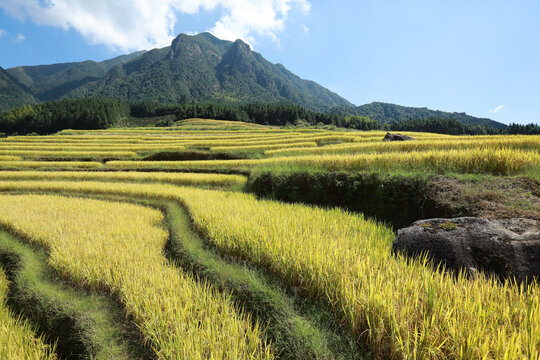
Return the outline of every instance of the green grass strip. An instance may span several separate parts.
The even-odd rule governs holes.
[[[278,351],[278,358],[290,360],[339,359],[371,359],[367,351],[359,349],[355,341],[340,328],[331,312],[321,304],[316,304],[301,295],[286,291],[279,285],[279,281],[260,269],[248,268],[245,263],[239,263],[230,258],[226,258],[211,248],[207,241],[200,237],[193,225],[189,215],[182,205],[172,201],[165,201],[142,199],[113,195],[109,196],[83,195],[87,197],[132,202],[139,204],[158,208],[164,212],[166,225],[169,231],[169,239],[165,251],[168,258],[193,276],[210,282],[222,291],[230,293],[234,302],[250,313],[254,319],[264,326],[272,347]]]
[[[147,359],[151,357],[151,351],[140,345],[138,341],[140,337],[138,330],[126,318],[120,305],[107,297],[90,293],[76,288],[58,278],[55,272],[47,264],[47,252],[28,244],[4,231],[0,231],[0,265],[4,267],[10,281],[8,304],[12,309],[26,318],[44,334],[49,342],[57,342],[56,352],[64,359],[119,359]]]

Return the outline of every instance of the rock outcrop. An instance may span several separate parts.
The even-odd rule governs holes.
[[[389,132],[387,132],[387,133],[383,139],[384,142],[393,141],[399,141],[416,140],[413,138],[405,135],[399,134],[392,134]]]
[[[394,241],[392,251],[414,257],[426,252],[436,263],[445,263],[446,269],[456,271],[463,269],[472,276],[479,271],[494,274],[501,279],[515,278],[519,282],[525,281],[530,282],[533,278],[540,279],[540,221],[529,219],[507,219],[491,221],[472,217],[462,217],[451,219],[432,219],[416,221],[412,226],[398,230],[397,237]]]

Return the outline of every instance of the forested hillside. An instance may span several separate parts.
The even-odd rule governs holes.
[[[89,97],[80,99],[67,99],[30,106],[25,105],[0,114],[0,133],[11,134],[26,134],[30,133],[49,134],[65,129],[103,129],[115,126],[125,126],[131,124],[137,126],[143,121],[145,125],[166,126],[180,125],[183,120],[195,118],[238,121],[263,125],[329,128],[341,128],[359,130],[377,130],[400,131],[429,132],[454,135],[521,134],[540,134],[540,127],[534,124],[524,125],[511,124],[507,129],[499,129],[478,125],[466,125],[454,119],[433,118],[389,123],[382,123],[366,116],[348,115],[313,111],[292,103],[269,104],[265,103],[253,103],[233,106],[220,104],[178,104],[147,101],[141,102],[127,102]]]
[[[239,39],[234,43],[221,40],[208,33],[193,36],[180,34],[169,47],[153,50],[121,66],[112,68],[104,77],[73,90],[66,96],[73,98],[88,96],[108,97],[120,100],[155,100],[163,102],[204,102],[237,103],[257,102],[276,103],[286,101],[292,101],[313,110],[326,110],[334,106],[351,104],[346,100],[313,82],[304,80],[295,75],[279,64],[273,64],[264,59],[262,55],[252,51],[248,45]]]
[[[23,66],[10,69],[3,76],[23,85],[17,87],[12,84],[5,90],[0,91],[0,110],[9,110],[19,105],[63,99],[76,99],[93,97],[113,99],[121,101],[205,106],[210,105],[238,108],[250,104],[295,104],[307,111],[326,113],[323,121],[315,120],[322,117],[302,112],[271,119],[269,113],[260,116],[267,123],[282,124],[291,123],[298,119],[307,119],[309,123],[318,122],[344,127],[363,129],[387,127],[396,128],[391,124],[411,120],[442,119],[454,120],[465,126],[481,126],[487,129],[505,129],[506,125],[487,119],[473,117],[463,113],[452,113],[421,108],[415,108],[377,102],[356,107],[345,99],[312,81],[304,80],[292,73],[280,64],[272,64],[260,54],[251,50],[250,46],[241,40],[233,42],[221,40],[208,33],[193,36],[181,34],[168,47],[135,53],[100,62],[91,61],[34,66]],[[436,128],[444,128],[444,132],[454,132],[453,126],[437,124]],[[463,128],[458,132],[477,133],[475,129]]]
[[[12,77],[2,68],[0,66],[0,113],[1,113],[15,107],[25,104],[32,104],[37,102],[33,95]]]
[[[146,52],[140,52],[101,62],[90,61],[49,65],[16,67],[8,70],[11,75],[31,90],[38,100],[48,101],[64,98],[102,97],[126,101],[153,100],[151,101],[182,103],[186,102],[235,104],[259,102],[276,103],[291,101],[312,110],[324,111],[336,106],[353,106],[349,101],[311,81],[303,80],[286,69],[283,65],[270,63],[260,54],[252,51],[249,45],[240,40],[233,42],[221,40],[208,33],[204,33],[193,36],[181,34],[172,42],[171,46]]]
[[[506,125],[486,118],[479,118],[468,115],[465,113],[451,112],[447,112],[425,108],[407,107],[393,104],[378,102],[371,102],[373,103],[363,105],[356,107],[338,107],[331,110],[335,112],[344,115],[350,115],[367,116],[375,120],[385,123],[401,122],[406,120],[413,119],[417,120],[422,119],[436,118],[441,119],[454,119],[465,125],[479,125],[502,129],[506,128]]]
[[[48,101],[58,99],[62,97],[69,92],[87,83],[98,79],[105,75],[108,70],[115,66],[123,64],[141,55],[145,51],[141,51],[129,55],[125,55],[101,62],[90,61],[45,65],[16,67],[6,70],[18,81],[30,89],[40,101]]]

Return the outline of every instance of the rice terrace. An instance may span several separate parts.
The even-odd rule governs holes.
[[[10,136],[0,140],[0,192],[0,258],[3,267],[2,288],[2,358],[24,353],[26,358],[87,358],[106,359],[149,358],[311,359],[428,358],[538,358],[540,334],[540,289],[538,284],[499,280],[491,274],[480,273],[473,278],[461,272],[454,276],[439,270],[425,257],[411,258],[390,251],[396,233],[390,219],[372,218],[339,207],[280,202],[259,191],[260,182],[283,181],[300,173],[312,179],[329,174],[352,173],[370,174],[383,184],[387,177],[401,180],[454,178],[472,186],[496,179],[538,179],[540,136],[455,136],[426,133],[404,133],[418,139],[414,142],[381,142],[386,132],[289,129],[225,121],[192,119],[171,127],[125,128],[98,130],[65,130],[51,136]],[[228,154],[228,160],[146,160],[164,157]],[[529,200],[533,210],[538,215],[538,201]]]
[[[537,108],[540,97],[540,2],[458,1],[171,0],[0,0],[0,360],[540,360],[540,125]]]

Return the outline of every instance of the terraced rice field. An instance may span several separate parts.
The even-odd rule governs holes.
[[[27,359],[31,360],[48,359],[52,360],[57,358],[52,348],[46,345],[41,338],[36,337],[31,326],[22,319],[14,314],[6,305],[6,300],[9,283],[3,271],[0,274],[0,357],[3,359]]]
[[[412,260],[390,254],[394,230],[385,224],[339,208],[328,209],[259,199],[243,190],[251,174],[261,171],[425,172],[537,177],[540,164],[539,136],[455,137],[433,134],[409,133],[418,141],[382,144],[383,132],[343,132],[314,129],[292,130],[197,119],[180,128],[143,128],[94,131],[65,131],[53,136],[0,138],[0,270],[0,305],[0,352],[0,358],[157,359],[540,359],[540,285],[502,282],[483,274],[473,279],[461,274],[454,277],[437,270],[425,259]]]

